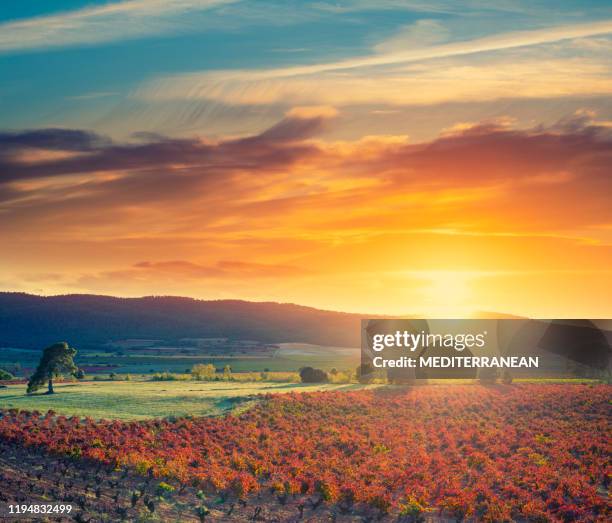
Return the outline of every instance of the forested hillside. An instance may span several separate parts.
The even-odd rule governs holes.
[[[205,301],[178,297],[121,298],[91,295],[67,295],[44,297],[20,293],[0,293],[0,346],[41,347],[58,340],[68,340],[73,344],[99,345],[109,341],[130,338],[160,339],[171,341],[184,338],[225,337],[256,340],[269,343],[294,342],[359,347],[360,315],[325,311],[297,305],[264,302],[260,303],[234,300]]]

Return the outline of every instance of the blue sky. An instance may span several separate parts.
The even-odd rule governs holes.
[[[0,108],[5,128],[16,129],[46,126],[84,127],[122,136],[135,132],[235,134],[261,129],[286,111],[287,103],[208,99],[206,94],[197,100],[187,94],[188,87],[168,98],[151,93],[155,82],[185,73],[203,74],[212,71],[272,70],[306,64],[324,64],[363,58],[399,49],[423,49],[451,43],[559,27],[582,26],[612,20],[610,2],[450,2],[389,1],[293,2],[210,0],[140,0],[105,2],[67,0],[51,1],[3,1],[0,8],[0,64],[3,80],[0,90]],[[403,131],[395,119],[403,119],[407,106],[418,121],[424,105],[452,104],[458,117],[473,109],[478,116],[497,117],[489,107],[496,96],[487,94],[480,104],[465,96],[417,100],[356,96],[353,104],[349,93],[343,115],[348,121],[334,130],[338,136],[348,136],[369,121],[375,131],[387,125],[393,133]],[[583,53],[595,55],[597,51],[566,49],[553,37],[543,44],[466,55],[473,63],[497,53],[515,62],[563,59]],[[602,93],[568,89],[571,100],[561,97],[521,96],[518,103],[504,91],[498,97],[506,99],[520,119],[534,118],[528,99],[545,99],[541,117],[546,120],[560,116],[559,101],[573,109],[576,98],[593,98],[592,106],[605,111],[607,104],[598,99]],[[427,113],[436,123],[418,128],[416,135],[431,136],[450,123],[429,108]],[[371,121],[372,109],[388,113],[383,124]],[[305,105],[317,105],[320,101],[303,96]],[[447,58],[466,66],[465,56]],[[607,34],[588,35],[580,38],[605,39]],[[380,67],[365,74],[381,74]],[[403,130],[415,136],[415,128]],[[468,102],[474,109],[461,106]]]

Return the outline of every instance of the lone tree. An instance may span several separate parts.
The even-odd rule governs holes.
[[[43,386],[48,381],[48,389],[46,394],[54,394],[53,379],[58,376],[65,373],[70,373],[75,374],[78,370],[73,360],[77,351],[65,342],[60,342],[47,347],[44,351],[35,373],[31,377],[28,383],[27,392],[29,394],[34,392]]]

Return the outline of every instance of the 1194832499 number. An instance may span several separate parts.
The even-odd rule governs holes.
[[[46,504],[10,504],[6,505],[5,510],[2,511],[4,516],[8,515],[12,516],[38,514],[47,514],[51,515],[58,514],[69,514],[73,508],[72,504],[50,503]]]

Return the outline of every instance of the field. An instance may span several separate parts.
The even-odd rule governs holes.
[[[349,385],[334,385],[330,384],[310,385],[295,383],[281,383],[259,382],[248,383],[228,382],[165,381],[161,382],[147,381],[93,381],[78,383],[59,383],[55,387],[57,393],[51,396],[43,394],[25,395],[25,384],[12,385],[0,390],[0,409],[36,410],[44,412],[50,409],[68,416],[75,415],[85,417],[130,420],[172,416],[205,416],[218,415],[238,409],[242,409],[253,403],[259,394],[282,393],[295,391],[338,390],[349,390],[361,386],[355,384]]]
[[[147,374],[166,371],[176,373],[188,372],[194,365],[211,363],[221,369],[228,364],[234,372],[258,372],[267,371],[278,372],[297,371],[304,366],[311,366],[328,370],[335,368],[339,370],[355,369],[361,359],[359,349],[295,343],[285,343],[269,346],[237,347],[230,344],[215,346],[143,346],[135,342],[93,349],[79,348],[75,361],[89,375],[116,373],[121,374]],[[0,347],[0,364],[10,369],[17,364],[21,367],[18,375],[30,374],[40,360],[41,350]]]
[[[0,440],[5,447],[4,456],[15,456],[10,468],[20,468],[19,453],[29,449],[63,461],[37,473],[43,478],[48,474],[76,474],[80,467],[97,467],[89,492],[73,493],[78,481],[46,495],[56,499],[82,496],[85,515],[108,510],[132,519],[147,512],[147,499],[157,504],[151,514],[184,512],[183,520],[196,517],[232,521],[343,520],[406,519],[501,521],[609,521],[612,516],[609,498],[612,446],[612,387],[608,385],[523,383],[512,385],[434,385],[406,388],[383,387],[367,390],[277,394],[266,396],[247,410],[223,416],[129,422],[84,420],[60,415],[6,411],[0,420]],[[31,487],[32,467],[24,465],[22,489]],[[117,498],[112,506],[96,507],[96,503]]]

